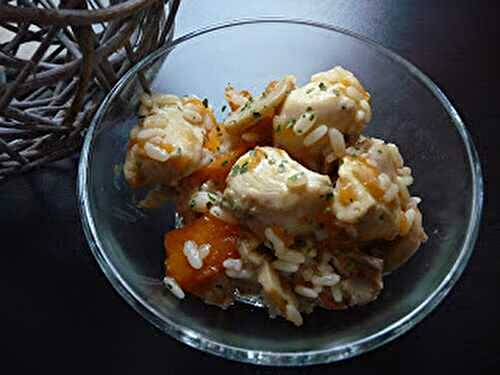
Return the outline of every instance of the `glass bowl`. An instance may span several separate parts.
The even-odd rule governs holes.
[[[86,136],[79,168],[78,194],[84,230],[91,249],[104,272],[115,288],[136,311],[164,332],[191,346],[230,359],[266,365],[306,365],[341,360],[380,346],[405,332],[427,315],[445,296],[460,276],[472,252],[480,219],[483,192],[479,160],[469,135],[457,112],[437,86],[408,61],[365,38],[335,27],[306,21],[261,19],[240,21],[197,31],[174,40],[170,47],[154,52],[136,65],[121,79],[101,105]],[[154,90],[178,95],[195,94],[202,98],[207,97],[218,112],[223,104],[223,89],[229,81],[233,86],[260,92],[267,82],[289,73],[296,75],[300,84],[306,83],[312,73],[329,69],[335,65],[341,65],[354,72],[372,95],[373,119],[367,128],[367,134],[381,137],[398,145],[415,177],[412,193],[423,198],[421,206],[429,239],[409,262],[385,279],[385,287],[378,300],[365,306],[339,312],[332,312],[319,309],[305,317],[305,324],[299,329],[282,319],[270,319],[265,309],[238,304],[225,311],[189,297],[181,301],[171,296],[162,283],[164,253],[162,239],[165,232],[174,227],[175,213],[173,205],[143,212],[134,206],[140,193],[129,190],[122,176],[121,167],[126,150],[129,130],[137,123],[138,72],[154,70],[157,74],[153,82]]]

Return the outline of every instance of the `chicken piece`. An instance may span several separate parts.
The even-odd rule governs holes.
[[[404,166],[402,158],[397,147],[393,144],[387,144],[379,139],[363,137],[355,146],[348,149],[339,169],[339,177],[335,185],[334,198],[332,207],[339,225],[344,227],[357,241],[364,242],[379,240],[386,241],[393,241],[383,246],[386,250],[386,255],[381,258],[393,259],[388,264],[400,264],[415,252],[423,241],[427,238],[421,224],[421,215],[416,204],[416,199],[410,198],[408,187],[413,181],[410,168]]]
[[[224,120],[223,124],[227,132],[232,135],[240,135],[259,122],[266,119],[271,119],[274,115],[277,109],[283,102],[287,96],[295,87],[295,77],[291,76],[286,76],[279,81],[275,81],[271,82],[263,93],[256,98],[249,98],[245,102],[243,96],[239,98],[245,103],[234,111]]]
[[[279,276],[268,261],[264,260],[258,272],[258,282],[261,284],[265,302],[269,305],[270,311],[276,310],[275,312],[292,322],[297,326],[301,326],[303,323],[303,319],[297,307],[297,301],[293,293],[284,285]]]
[[[313,75],[310,83],[294,90],[288,95],[278,116],[274,117],[274,146],[285,149],[295,159],[303,163],[309,168],[317,171],[329,169],[333,161],[343,156],[345,152],[345,144],[355,141],[371,118],[370,96],[351,72],[337,66],[331,70]]]
[[[205,137],[206,131],[216,126],[212,111],[197,98],[179,98],[173,95],[156,95],[151,97],[147,96],[143,97],[143,103],[139,111],[141,115],[145,116],[140,125],[132,129],[130,134],[129,147],[124,166],[124,174],[127,181],[132,187],[150,186],[156,184],[161,184],[167,186],[174,186],[180,180],[208,162],[212,153],[204,148]]]
[[[313,232],[314,224],[304,219],[313,215],[326,206],[326,200],[333,198],[333,188],[329,177],[311,171],[295,161],[284,151],[273,147],[257,147],[242,156],[235,164],[228,176],[223,198],[223,204],[229,208],[257,234],[262,238],[266,227],[277,226],[293,235],[303,234]]]

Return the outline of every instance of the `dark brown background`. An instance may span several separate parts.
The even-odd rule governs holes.
[[[473,137],[481,158],[486,185],[485,207],[480,235],[472,258],[463,276],[442,304],[418,326],[402,337],[374,351],[338,364],[317,366],[301,369],[280,369],[280,373],[322,373],[359,374],[363,371],[378,374],[395,371],[408,374],[436,371],[446,374],[476,371],[480,373],[498,372],[500,349],[500,291],[500,206],[497,194],[500,180],[500,131],[500,60],[497,55],[500,44],[500,3],[496,1],[440,0],[410,1],[387,0],[345,1],[236,1],[184,0],[177,24],[177,36],[200,26],[235,18],[269,15],[311,19],[347,28],[372,38],[412,61],[432,78],[446,93],[459,110]],[[214,371],[225,373],[275,373],[277,369],[258,367],[231,362],[191,349],[158,331],[141,318],[118,296],[99,269],[84,240],[77,212],[75,192],[76,157],[0,186],[0,297],[0,373],[133,374],[159,373],[168,374]],[[12,370],[2,371],[7,365]]]

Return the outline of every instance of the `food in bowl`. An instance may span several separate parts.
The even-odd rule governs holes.
[[[369,94],[354,75],[340,66],[330,70],[313,75],[309,83],[298,88],[294,76],[289,75],[270,83],[259,96],[227,86],[224,94],[231,112],[219,122],[207,100],[163,94],[143,95],[139,110],[140,124],[132,129],[124,165],[124,175],[131,188],[150,187],[150,191],[140,205],[145,208],[158,206],[168,199],[175,202],[181,225],[165,234],[165,284],[175,296],[182,299],[187,292],[224,308],[230,306],[238,295],[260,296],[272,316],[280,315],[298,326],[303,325],[303,314],[312,312],[317,305],[333,311],[368,303],[376,299],[383,287],[383,274],[395,270],[411,257],[427,238],[418,206],[420,199],[410,195],[408,188],[413,182],[411,170],[405,163],[396,145],[362,134],[372,116]]]

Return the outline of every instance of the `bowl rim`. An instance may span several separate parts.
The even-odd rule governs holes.
[[[480,161],[472,140],[458,113],[441,89],[426,75],[406,59],[366,37],[343,28],[306,19],[271,17],[259,17],[238,19],[201,28],[176,38],[169,44],[148,55],[127,71],[106,96],[96,112],[85,137],[78,169],[77,193],[79,204],[79,211],[85,236],[91,250],[103,272],[116,290],[138,313],[165,333],[190,346],[228,359],[260,365],[299,366],[333,362],[349,358],[374,349],[393,340],[409,330],[430,313],[445,297],[460,277],[472,253],[478,234],[483,204],[483,182]],[[318,28],[347,35],[367,44],[393,61],[402,65],[428,89],[438,99],[449,115],[465,146],[472,177],[472,205],[464,241],[458,257],[449,272],[436,289],[418,306],[408,314],[377,332],[358,340],[331,348],[299,352],[279,352],[255,350],[249,350],[221,343],[207,338],[190,328],[176,323],[165,317],[159,315],[147,302],[134,292],[107,257],[90,210],[88,194],[89,182],[89,160],[94,142],[95,130],[114,99],[139,70],[185,41],[222,29],[251,25],[259,23],[291,24]]]

